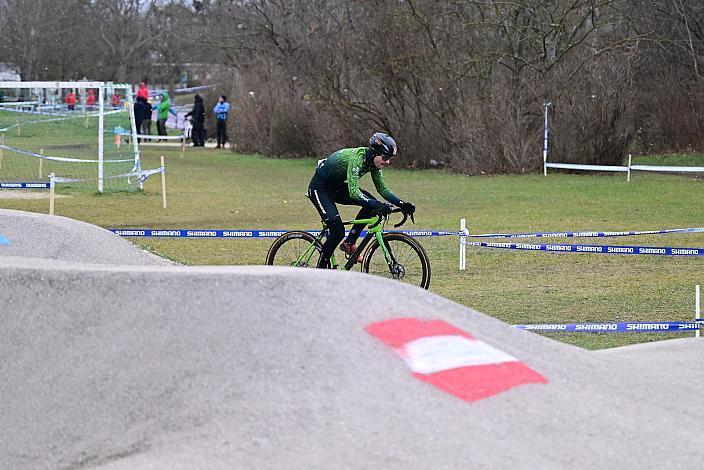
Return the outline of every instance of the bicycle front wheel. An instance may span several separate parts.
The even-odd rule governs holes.
[[[292,231],[285,233],[275,240],[268,252],[266,259],[266,265],[302,267],[316,267],[322,250],[322,246],[311,233],[300,231]]]
[[[392,259],[388,262],[377,240],[373,240],[366,252],[363,262],[362,270],[367,273],[398,280],[418,286],[425,289],[429,289],[431,272],[429,259],[424,249],[414,238],[402,233],[384,233],[383,238],[386,249]]]

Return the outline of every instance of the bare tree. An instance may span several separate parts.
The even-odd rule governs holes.
[[[0,0],[0,60],[18,64],[24,78],[90,77],[126,81],[154,74],[153,63],[169,64],[163,81],[176,81],[189,63],[227,66],[223,92],[234,93],[236,139],[244,149],[281,154],[318,154],[340,145],[359,145],[372,130],[390,131],[402,144],[401,160],[414,167],[442,161],[463,172],[521,172],[539,169],[543,102],[553,101],[552,155],[561,159],[599,163],[619,162],[631,141],[636,126],[643,145],[655,148],[698,148],[704,145],[701,110],[704,105],[702,60],[704,56],[704,4],[694,0],[474,0],[197,0]],[[688,115],[684,125],[677,113]]]
[[[159,2],[155,0],[87,0],[93,22],[95,22],[98,36],[98,52],[102,57],[102,62],[110,68],[109,75],[119,82],[123,82],[141,75],[141,71],[151,58],[149,53],[159,41],[165,30],[153,21]]]
[[[82,42],[76,20],[84,16],[85,11],[80,3],[72,0],[6,0],[0,3],[0,35],[4,38],[0,45],[0,60],[12,63],[18,66],[22,77],[27,80],[77,76],[86,64],[81,59],[83,49],[93,42],[90,38]]]

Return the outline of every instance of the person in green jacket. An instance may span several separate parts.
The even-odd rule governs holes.
[[[170,99],[168,93],[164,92],[161,96],[161,100],[158,105],[154,106],[157,111],[157,129],[158,135],[167,135],[166,128],[166,122],[170,111]]]

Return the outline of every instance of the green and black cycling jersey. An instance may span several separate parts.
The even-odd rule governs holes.
[[[346,182],[349,189],[349,196],[357,204],[363,207],[374,209],[379,203],[365,195],[360,188],[359,179],[366,174],[370,173],[376,189],[380,195],[389,202],[395,205],[401,204],[401,200],[387,187],[384,181],[381,169],[376,168],[373,162],[373,158],[367,155],[368,151],[367,147],[340,149],[326,158],[319,161],[316,171],[310,185],[311,189],[330,191],[335,190],[341,184]]]

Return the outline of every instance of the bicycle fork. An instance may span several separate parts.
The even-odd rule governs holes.
[[[374,235],[376,235],[377,240],[386,260],[389,270],[393,279],[399,280],[404,278],[405,274],[405,268],[397,262],[390,244],[387,245],[383,237],[383,232],[378,232]]]
[[[325,230],[322,230],[315,238],[314,242],[310,244],[307,248],[296,261],[295,266],[310,266],[310,261],[314,254],[318,251],[317,247],[322,241]],[[335,261],[333,256],[330,261],[332,263]]]

